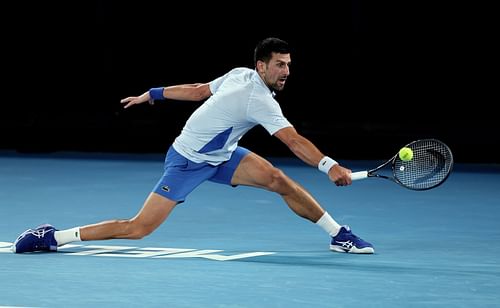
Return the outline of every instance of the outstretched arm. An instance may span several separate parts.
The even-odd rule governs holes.
[[[197,83],[193,84],[188,84],[178,85],[161,88],[156,88],[162,90],[163,99],[183,100],[188,101],[200,101],[207,98],[212,94],[209,87],[209,83]],[[150,90],[139,96],[133,96],[122,99],[120,103],[125,104],[124,108],[127,108],[133,105],[151,101],[154,99],[151,96]]]
[[[321,160],[325,157],[313,143],[304,137],[298,134],[294,127],[286,127],[273,134],[284,143],[285,143],[292,152],[304,162],[312,166],[317,167]],[[352,183],[350,175],[352,171],[337,164],[329,169],[328,174],[329,178],[339,186],[349,185]]]

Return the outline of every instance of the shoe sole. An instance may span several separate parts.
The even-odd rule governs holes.
[[[330,245],[330,250],[337,252],[347,253],[362,254],[372,254],[374,253],[374,249],[371,247],[357,248],[353,246],[352,248],[348,250],[338,246],[334,245]]]

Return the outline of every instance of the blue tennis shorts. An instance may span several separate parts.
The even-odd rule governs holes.
[[[171,146],[168,151],[166,156],[163,175],[156,185],[153,191],[154,192],[174,201],[183,202],[188,194],[190,193],[198,186],[206,180],[223,184],[230,185],[233,175],[241,160],[250,152],[248,149],[238,146],[229,160],[222,163],[216,166],[211,165],[207,163],[196,163],[187,159],[179,153]]]

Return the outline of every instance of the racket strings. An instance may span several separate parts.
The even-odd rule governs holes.
[[[431,139],[417,141],[408,145],[413,150],[413,159],[409,161],[401,161],[398,157],[395,161],[394,170],[394,177],[403,185],[409,188],[419,190],[429,189],[439,185],[446,179],[451,171],[453,163],[453,156],[448,146],[438,140]]]

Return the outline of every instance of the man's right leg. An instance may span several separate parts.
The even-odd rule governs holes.
[[[303,187],[291,179],[265,159],[254,153],[250,153],[242,159],[235,172],[232,179],[232,184],[237,185],[245,185],[263,188],[280,194],[288,206],[298,215],[309,220],[323,228],[332,238],[330,246],[331,250],[340,252],[359,253],[373,253],[374,250],[372,245],[353,234],[348,226],[340,226],[319,204],[310,193],[306,191]]]

